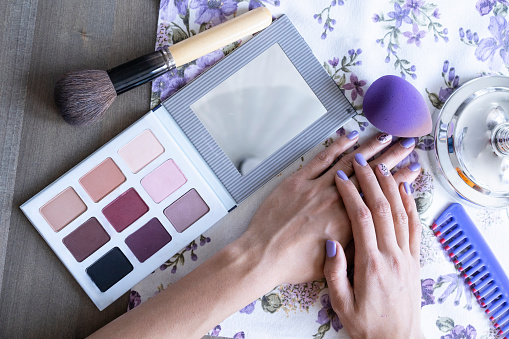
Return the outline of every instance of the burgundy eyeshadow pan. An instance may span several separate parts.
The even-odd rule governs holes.
[[[146,224],[126,238],[125,242],[139,261],[143,263],[145,261],[170,242],[172,238],[157,218],[153,218]]]
[[[62,240],[64,244],[79,263],[81,262],[105,244],[111,239],[96,218],[92,217],[68,235]]]
[[[103,209],[103,214],[117,232],[121,232],[139,218],[146,213],[149,209],[147,205],[133,188],[130,188],[105,207]]]

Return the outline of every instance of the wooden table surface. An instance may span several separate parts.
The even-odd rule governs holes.
[[[84,69],[107,69],[154,50],[159,0],[140,1],[128,0],[91,0],[69,1],[9,0],[0,2],[0,160],[1,164],[0,179],[0,338],[63,338],[84,337],[126,311],[128,298],[126,294],[102,312],[98,310],[21,211],[19,206],[128,126],[149,110],[150,85],[146,84],[118,97],[100,123],[88,128],[78,128],[67,125],[58,115],[52,99],[54,82],[66,71]]]

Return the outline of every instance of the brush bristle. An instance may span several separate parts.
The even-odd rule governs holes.
[[[54,100],[62,118],[68,123],[72,125],[85,125],[93,123],[101,118],[104,113],[115,99],[117,95],[114,87],[107,73],[101,70],[86,70],[66,73],[57,81],[54,91]]]

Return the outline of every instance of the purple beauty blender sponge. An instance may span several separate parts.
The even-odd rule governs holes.
[[[395,136],[404,137],[419,137],[430,133],[432,129],[432,122],[428,107],[423,97],[415,87],[405,80],[400,77],[392,75],[387,75],[379,78],[369,87],[365,95],[363,103],[363,111],[368,121],[380,130]]]

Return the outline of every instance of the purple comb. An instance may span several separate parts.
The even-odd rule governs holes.
[[[460,204],[454,203],[449,206],[438,218],[432,226],[435,235],[444,248],[471,289],[482,308],[486,308],[485,313],[489,315],[494,326],[498,331],[498,335],[506,335],[509,331],[509,280],[495,256],[479,231]]]

